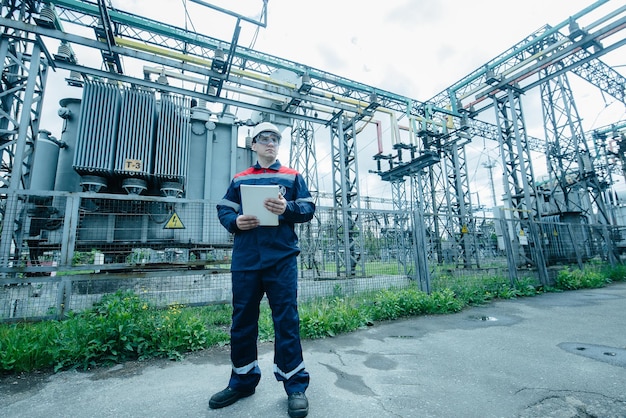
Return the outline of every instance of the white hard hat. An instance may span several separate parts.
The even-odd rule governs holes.
[[[281,134],[279,130],[274,124],[267,122],[262,122],[255,126],[253,130],[252,136],[253,140],[256,136],[262,132],[271,132],[276,134],[280,138],[281,138]]]

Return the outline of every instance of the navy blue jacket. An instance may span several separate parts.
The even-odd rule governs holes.
[[[262,168],[258,163],[234,176],[224,197],[217,205],[218,216],[221,223],[228,231],[234,234],[234,242],[231,269],[233,271],[260,270],[275,265],[277,261],[288,257],[297,256],[300,252],[298,245],[298,238],[294,229],[294,224],[307,222],[312,219],[315,211],[315,205],[313,199],[301,174],[295,170],[281,165],[278,160],[268,168]],[[240,184],[267,185],[279,185],[279,189],[287,202],[286,210],[279,218],[279,226],[260,226],[251,230],[241,231],[236,225],[236,219],[238,215],[242,214]]]

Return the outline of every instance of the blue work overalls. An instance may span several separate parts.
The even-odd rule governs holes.
[[[271,309],[275,332],[274,355],[274,372],[276,379],[283,382],[286,393],[305,392],[309,383],[309,375],[305,368],[299,334],[299,319],[297,307],[297,257],[300,252],[294,224],[311,220],[315,210],[315,205],[302,176],[297,171],[282,166],[278,161],[268,168],[262,168],[258,163],[234,177],[224,197],[217,206],[219,219],[223,226],[234,235],[234,241],[231,268],[232,275],[233,309],[231,332],[231,352],[232,370],[229,387],[244,392],[251,392],[259,383],[261,371],[258,365],[257,339],[258,335],[259,303],[265,293]],[[236,217],[241,214],[240,184],[254,184],[261,185],[276,184],[287,201],[286,212],[279,217],[279,225],[272,227],[261,226],[247,231],[240,231],[236,225]]]

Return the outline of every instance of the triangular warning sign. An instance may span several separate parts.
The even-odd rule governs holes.
[[[173,213],[172,215],[166,224],[165,223],[164,229],[185,229],[184,225],[176,213]]]

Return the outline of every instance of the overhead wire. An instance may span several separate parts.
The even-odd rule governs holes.
[[[187,23],[189,22],[194,32],[196,32],[195,25],[194,25],[188,10],[187,5],[187,1],[185,0],[180,0],[182,1],[185,17],[185,30],[188,30]]]

